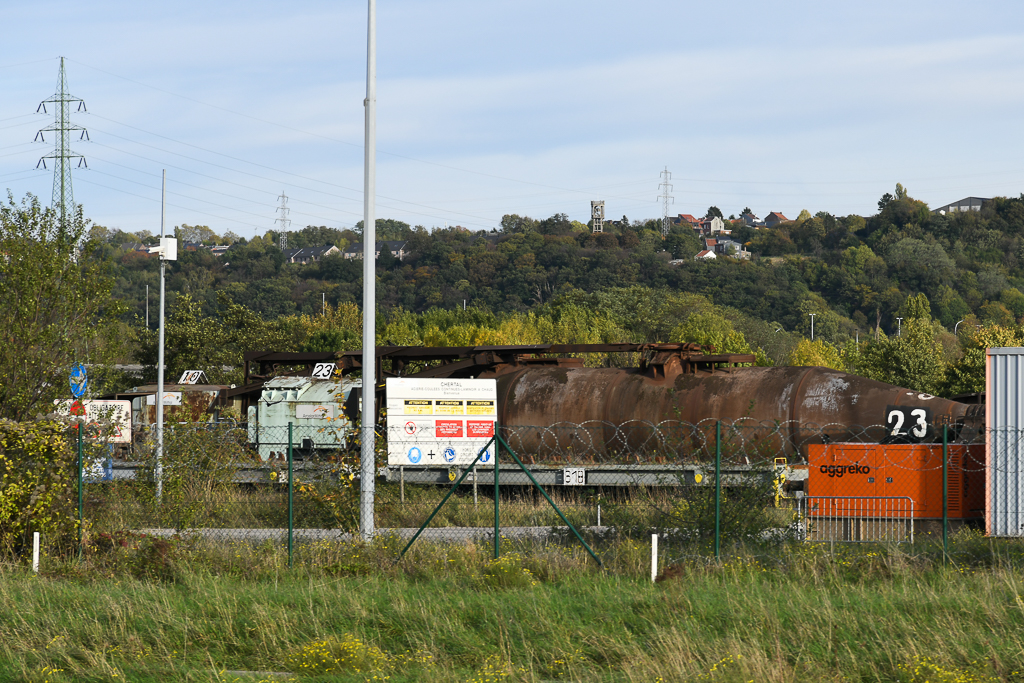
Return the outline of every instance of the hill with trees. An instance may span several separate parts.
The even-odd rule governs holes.
[[[379,343],[440,345],[588,341],[697,341],[721,351],[753,351],[761,364],[826,365],[920,390],[950,395],[982,389],[984,346],[1024,344],[1024,198],[994,198],[977,211],[937,214],[898,185],[878,201],[878,213],[867,217],[801,213],[799,219],[759,230],[728,219],[725,228],[754,255],[749,261],[724,256],[708,261],[692,258],[704,245],[689,225],[675,226],[663,239],[660,220],[608,221],[602,234],[559,213],[542,220],[508,213],[492,231],[471,231],[461,227],[430,230],[388,219],[377,221],[377,239],[406,242],[401,260],[385,247],[376,263]],[[311,226],[287,234],[289,248],[335,245],[340,250],[315,262],[290,264],[279,247],[281,234],[273,231],[249,240],[201,226],[180,225],[175,232],[190,244],[168,268],[168,373],[201,366],[214,381],[239,381],[241,351],[357,348],[360,344],[362,262],[342,252],[363,239],[360,223],[353,230]],[[109,275],[115,321],[106,321],[105,348],[122,361],[154,365],[159,261],[137,246],[155,242],[149,233],[131,234],[90,225],[83,252],[91,265]],[[150,325],[146,328],[146,285],[150,285]],[[14,220],[17,208],[12,201],[4,220]],[[219,256],[206,247],[230,244]],[[112,351],[111,336],[121,341]]]

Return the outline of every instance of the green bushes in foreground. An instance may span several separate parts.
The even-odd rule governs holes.
[[[577,548],[506,543],[509,552],[496,562],[488,545],[418,544],[396,565],[396,541],[387,538],[373,545],[318,542],[300,547],[292,570],[280,545],[205,545],[185,541],[141,538],[117,541],[70,564],[47,557],[39,577],[11,564],[0,568],[0,678],[6,681],[377,681],[902,681],[1024,681],[1024,572],[1008,544],[975,562],[944,566],[934,547],[788,545],[769,556],[737,550],[717,563],[706,559],[671,563],[661,581],[652,585],[648,573],[649,548],[631,539],[607,547],[602,558],[614,571],[601,571]],[[963,561],[989,541],[966,533],[953,542]]]

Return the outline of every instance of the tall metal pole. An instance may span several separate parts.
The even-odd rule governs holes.
[[[360,532],[364,541],[371,541],[375,533],[374,511],[375,481],[375,429],[376,368],[375,345],[375,226],[374,209],[375,187],[375,105],[376,77],[376,0],[368,0],[367,77],[365,107],[364,178],[363,262],[363,291],[362,397],[362,434],[360,504]]]
[[[156,496],[158,504],[162,501],[163,483],[163,469],[162,462],[164,439],[163,410],[164,376],[164,347],[165,333],[164,328],[165,306],[165,275],[166,261],[161,252],[160,273],[159,317],[158,348],[158,373],[156,407],[157,438],[155,471],[156,487]],[[161,208],[161,247],[165,236],[165,205],[166,183],[166,169],[162,173]]]

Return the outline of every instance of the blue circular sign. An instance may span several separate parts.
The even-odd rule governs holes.
[[[444,460],[449,463],[455,461],[456,453],[453,447],[449,447],[444,450],[443,455]]]
[[[88,386],[87,370],[83,364],[79,363],[72,367],[69,379],[70,388],[72,393],[75,398],[80,398],[86,393]]]
[[[484,450],[482,454],[480,456],[480,462],[484,462],[484,463],[488,462],[490,458],[490,454],[489,450]]]
[[[411,463],[415,464],[419,463],[422,458],[422,451],[417,447],[411,447],[408,452],[408,458]]]

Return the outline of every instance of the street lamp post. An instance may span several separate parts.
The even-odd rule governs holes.
[[[809,314],[809,315],[811,319],[811,333],[810,338],[812,342],[814,339],[814,318],[816,314],[813,313]]]
[[[962,319],[955,324],[954,329],[954,335],[958,334],[957,333],[957,331],[958,325],[965,321],[965,319]]]
[[[901,322],[903,318],[899,317],[897,317],[898,325],[898,337],[902,336],[901,335]]]
[[[162,501],[163,485],[163,469],[162,464],[164,440],[163,407],[164,381],[164,345],[165,333],[164,328],[165,306],[165,276],[166,262],[176,260],[177,250],[177,238],[165,236],[165,214],[166,170],[163,170],[162,177],[161,204],[161,230],[160,245],[154,250],[159,254],[160,262],[160,288],[157,375],[156,418],[156,427],[157,435],[155,472],[156,486],[156,497],[158,502]]]

